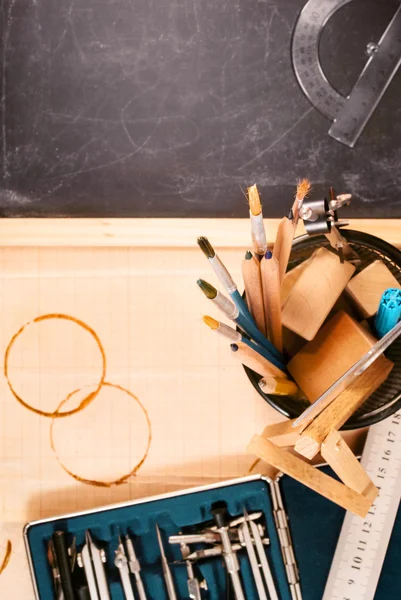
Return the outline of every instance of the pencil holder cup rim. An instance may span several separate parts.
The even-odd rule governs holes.
[[[394,367],[386,381],[364,403],[340,429],[344,430],[358,429],[369,426],[386,418],[401,408],[401,338],[397,339],[384,354],[394,363]],[[401,251],[378,237],[358,231],[343,228],[342,234],[361,258],[363,269],[375,260],[383,260],[401,285]],[[263,399],[280,413],[291,419],[297,418],[305,409],[305,405],[288,396],[276,396],[263,393],[258,383],[262,377],[244,365],[243,366],[246,374],[254,388]],[[289,263],[289,270],[307,259],[315,249],[321,246],[330,247],[324,235],[311,237],[307,235],[303,235],[294,240]]]

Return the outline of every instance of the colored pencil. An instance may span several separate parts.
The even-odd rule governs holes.
[[[277,377],[281,379],[286,379],[286,374],[280,369],[267,360],[256,351],[243,342],[237,342],[232,344],[231,345],[232,355],[243,364],[264,377]]]
[[[266,332],[269,339],[281,354],[283,349],[282,327],[281,304],[281,298],[279,272],[279,266],[277,260],[273,257],[271,252],[268,251],[262,260],[260,265],[266,324]]]
[[[220,310],[224,313],[226,317],[233,321],[243,330],[246,335],[262,346],[274,356],[278,359],[282,358],[272,343],[268,341],[263,333],[259,331],[255,324],[244,318],[237,307],[227,298],[219,292],[210,284],[201,279],[196,282],[207,298],[217,305]]]
[[[204,316],[203,320],[208,327],[214,331],[230,340],[230,342],[238,343],[242,342],[256,353],[264,358],[274,366],[281,371],[285,372],[285,365],[274,356],[261,346],[253,342],[231,327],[214,319],[209,316]]]
[[[250,251],[246,251],[245,258],[242,262],[242,272],[246,295],[247,304],[259,330],[264,333],[266,330],[266,326],[264,310],[260,265],[259,261],[254,257]]]

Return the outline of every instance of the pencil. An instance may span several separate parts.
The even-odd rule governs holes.
[[[288,215],[283,218],[280,222],[278,228],[275,243],[273,249],[273,258],[278,262],[279,268],[279,280],[281,285],[286,272],[291,252],[295,230],[293,220],[294,222],[293,214],[291,209]]]
[[[247,346],[257,354],[261,356],[275,367],[281,372],[285,371],[285,365],[268,352],[266,349],[248,339],[239,332],[227,325],[216,320],[209,316],[204,316],[203,319],[204,323],[211,329],[217,333],[227,338],[230,342],[241,343],[241,342]]]
[[[231,320],[235,322],[244,332],[248,336],[263,347],[269,352],[274,355],[277,359],[281,358],[278,352],[272,343],[268,341],[263,333],[259,331],[254,323],[252,323],[241,314],[235,304],[219,292],[212,285],[201,279],[196,282],[207,298],[217,305],[220,310]]]
[[[281,354],[283,349],[282,328],[281,303],[281,298],[279,272],[279,266],[277,261],[269,250],[265,255],[260,264],[262,284],[264,304],[266,324],[266,332],[269,339]]]
[[[239,292],[235,283],[230,274],[218,256],[207,238],[202,236],[196,240],[199,246],[209,261],[216,275],[223,286],[229,294],[241,313],[253,323],[253,319],[246,305]]]
[[[262,206],[260,200],[259,192],[255,183],[254,185],[248,188],[248,196],[251,226],[251,230],[252,242],[255,253],[262,258],[267,250],[267,244],[265,230],[263,220]]]
[[[299,217],[299,211],[302,205],[305,198],[308,194],[311,188],[311,185],[308,179],[303,179],[298,182],[294,203],[292,207],[293,220],[294,228],[295,230],[298,223]]]
[[[252,348],[243,342],[231,343],[232,356],[238,359],[241,363],[264,377],[276,377],[282,379],[286,379],[286,374],[262,356]]]
[[[242,262],[242,272],[246,295],[247,304],[259,330],[264,333],[266,329],[261,278],[260,267],[259,261],[254,257],[250,251],[246,251],[245,258]]]
[[[289,379],[278,378],[271,376],[265,376],[260,380],[258,384],[261,389],[263,393],[275,395],[295,395],[298,393],[299,389],[295,382],[289,380]]]

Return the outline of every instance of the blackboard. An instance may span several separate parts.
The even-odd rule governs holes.
[[[315,195],[325,194],[330,183],[339,192],[354,193],[353,205],[342,217],[401,217],[400,193],[401,189],[401,72],[397,72],[354,148],[347,147],[327,135],[331,123],[312,106],[295,77],[291,57],[291,36],[305,0],[48,0],[3,0],[1,15],[1,156],[0,215],[15,217],[247,217],[244,189],[255,181],[259,184],[267,216],[281,217],[291,204],[297,178],[307,176],[313,181]],[[326,23],[320,45],[322,66],[330,83],[346,96],[367,62],[366,43],[379,40],[400,3],[395,1],[352,0]]]

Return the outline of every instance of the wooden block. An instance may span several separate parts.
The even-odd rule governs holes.
[[[380,300],[383,293],[386,289],[391,288],[401,289],[401,286],[385,264],[381,261],[377,260],[367,267],[354,277],[351,280],[346,287],[346,291],[355,303],[364,318],[368,318],[372,316],[377,312]]]
[[[378,490],[373,483],[357,459],[341,436],[337,431],[332,431],[327,437],[321,448],[321,455],[333,470],[344,483],[346,485],[358,493],[363,495],[373,502],[378,494]]]
[[[372,347],[376,341],[370,333],[366,331],[346,313],[340,312],[332,317],[322,328],[313,340],[305,345],[290,361],[287,366],[289,372],[310,401],[314,402],[324,392]]]
[[[308,264],[309,259],[302,262],[298,265],[289,271],[285,273],[281,286],[281,300],[283,304],[295,284],[296,283]]]
[[[311,459],[319,453],[322,444],[333,429],[339,429],[378,387],[385,381],[394,365],[383,354],[364,372],[320,413],[302,432],[295,444],[295,450],[306,458]],[[302,425],[297,430],[302,430]]]
[[[305,339],[301,337],[294,332],[290,330],[285,327],[282,328],[283,340],[283,347],[288,358],[291,358],[307,343]]]
[[[255,435],[248,447],[248,452],[255,455],[284,473],[292,477],[318,493],[346,509],[362,517],[366,515],[373,502],[371,498],[358,493],[312,466],[299,458],[278,447],[270,441],[259,436]]]
[[[286,327],[308,340],[312,340],[317,333],[354,272],[356,267],[346,262],[341,264],[338,256],[322,247],[314,252],[300,276],[290,292],[283,305],[282,322]]]

